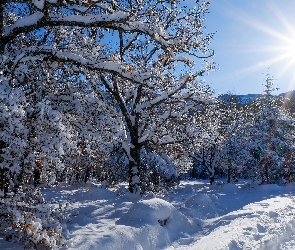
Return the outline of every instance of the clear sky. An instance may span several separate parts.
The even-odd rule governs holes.
[[[210,12],[207,16],[205,24],[207,32],[216,32],[211,47],[215,52],[214,60],[218,68],[217,72],[211,72],[205,77],[206,83],[216,89],[216,94],[230,92],[237,94],[258,93],[262,93],[267,71],[275,80],[275,86],[280,89],[275,93],[286,92],[290,90],[295,90],[295,0],[209,0],[210,4]],[[193,0],[189,1],[193,4]]]

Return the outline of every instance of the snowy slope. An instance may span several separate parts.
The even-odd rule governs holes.
[[[43,190],[44,196],[49,200],[55,199],[68,203],[67,209],[71,214],[72,220],[64,225],[64,234],[67,239],[67,245],[63,249],[114,249],[118,250],[139,249],[209,249],[295,249],[295,201],[294,197],[295,185],[280,186],[274,185],[253,185],[246,182],[235,185],[219,183],[211,186],[201,181],[187,181],[181,183],[176,189],[157,196],[149,194],[142,198],[129,194],[123,186],[118,190],[106,190],[97,185],[89,184],[84,186],[70,187],[59,189]],[[6,242],[0,237],[0,249],[23,249],[18,245]]]

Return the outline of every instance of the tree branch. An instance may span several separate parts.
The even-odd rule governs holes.
[[[172,89],[168,89],[165,91],[159,96],[150,101],[149,101],[137,106],[138,109],[151,108],[164,102],[185,86],[188,82],[193,80],[199,76],[200,76],[206,71],[202,70],[198,72],[197,73],[188,75],[184,77],[182,78],[184,79],[178,80],[181,82],[176,87]]]
[[[152,77],[152,73],[148,71],[142,72],[128,72],[122,64],[110,61],[106,61],[105,59],[95,60],[85,58],[78,54],[68,51],[53,51],[44,47],[39,47],[41,48],[31,49],[24,51],[27,56],[31,56],[42,55],[47,56],[54,60],[64,62],[68,62],[76,64],[78,66],[82,66],[86,67],[91,70],[99,70],[111,73],[119,76],[123,79],[129,80],[137,84],[143,84],[147,80]]]

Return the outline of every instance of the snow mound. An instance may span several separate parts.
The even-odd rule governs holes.
[[[44,8],[45,0],[33,0],[34,5],[39,9],[43,9]]]
[[[185,204],[185,208],[189,209],[190,211],[191,216],[196,217],[200,219],[206,219],[218,216],[219,212],[218,214],[219,209],[218,208],[215,204],[217,199],[218,199],[216,195],[210,195],[202,193],[198,193],[198,194],[193,195],[186,200]]]
[[[135,226],[140,226],[144,224],[155,225],[159,224],[161,225],[165,225],[177,214],[182,215],[176,209],[173,205],[168,202],[158,198],[153,198],[149,200],[142,200],[134,204],[129,210],[117,223],[126,225]]]
[[[172,204],[164,200],[157,198],[153,198],[148,200],[141,200],[131,206],[127,213],[126,213],[115,223],[118,225],[122,225],[129,228],[128,231],[132,231],[136,232],[132,241],[129,236],[128,248],[123,248],[121,249],[163,249],[163,246],[169,245],[174,241],[180,238],[185,237],[189,234],[197,232],[200,228],[199,224],[200,220],[191,220],[189,219],[175,208]],[[133,248],[133,244],[134,243],[140,244],[140,248],[137,246]]]
[[[169,235],[173,237],[181,232],[183,233],[195,231],[197,226],[194,224],[200,222],[197,220],[191,220],[179,211],[170,203],[164,200],[157,198],[153,198],[148,200],[142,200],[132,205],[128,212],[123,215],[116,223],[127,226],[137,227],[141,227],[145,225],[150,225],[158,227],[162,227],[167,230]]]

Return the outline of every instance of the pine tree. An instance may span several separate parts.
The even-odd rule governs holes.
[[[293,149],[292,143],[292,139],[294,135],[293,131],[294,125],[293,120],[285,114],[281,108],[281,104],[282,100],[272,94],[273,90],[273,79],[267,75],[264,93],[259,99],[247,107],[247,110],[251,117],[250,121],[247,125],[245,131],[248,131],[246,138],[248,139],[248,147],[252,155],[252,159],[255,163],[252,169],[252,175],[262,183],[282,183],[283,171],[282,167],[286,157],[289,158],[288,156]]]

